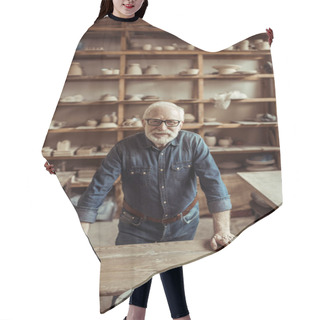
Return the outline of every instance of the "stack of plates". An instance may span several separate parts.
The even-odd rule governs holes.
[[[142,99],[145,101],[159,100],[159,97],[155,95],[146,95],[145,97],[144,95]]]
[[[275,160],[271,154],[265,154],[261,155],[258,155],[250,157],[247,160],[246,158],[247,165],[248,163],[247,170],[250,171],[262,171],[277,170],[277,167],[273,164],[275,164]]]
[[[63,151],[54,150],[53,152],[53,156],[73,156],[78,147],[71,147],[69,150]]]
[[[118,125],[114,123],[110,122],[108,123],[101,123],[96,127],[99,128],[114,128],[118,127]]]
[[[42,150],[42,155],[45,157],[50,157],[52,153],[53,149],[49,147],[43,147]]]
[[[95,152],[97,151],[97,147],[89,146],[82,146],[84,147],[80,147],[76,152],[76,155],[90,155]]]
[[[77,174],[78,180],[81,179],[89,179],[91,181],[96,171],[97,170],[83,169],[81,170],[79,170]]]

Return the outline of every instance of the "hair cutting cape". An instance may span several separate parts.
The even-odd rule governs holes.
[[[184,130],[195,132],[203,138],[220,171],[222,179],[228,190],[232,205],[231,232],[237,236],[248,226],[274,211],[282,202],[281,192],[280,157],[273,69],[267,32],[255,35],[219,52],[206,52],[140,19],[133,21],[119,21],[106,16],[92,25],[82,37],[77,47],[66,81],[43,146],[42,153],[48,162],[54,165],[57,176],[66,194],[76,207],[80,197],[86,190],[106,156],[117,142],[144,131],[141,120],[145,110],[152,102],[165,101],[172,102],[185,109]],[[144,283],[155,274],[214,253],[208,243],[213,235],[212,216],[208,210],[206,196],[198,183],[198,194],[200,213],[200,221],[194,240],[119,245],[115,245],[119,220],[123,212],[123,195],[121,174],[99,207],[96,222],[91,224],[88,238],[101,263],[100,284],[100,312],[105,312],[128,297],[134,288]]]

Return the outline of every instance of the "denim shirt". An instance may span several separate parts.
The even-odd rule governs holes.
[[[122,185],[125,201],[133,208],[148,216],[158,219],[165,219],[175,216],[185,210],[195,197],[197,193],[197,176],[199,177],[200,185],[206,196],[208,207],[211,213],[226,211],[231,209],[230,197],[213,158],[206,144],[198,134],[188,131],[181,130],[176,138],[169,143],[161,150],[157,149],[144,133],[139,133],[119,141],[105,157],[87,189],[80,198],[78,203],[75,207],[81,221],[91,223],[95,221],[98,209],[116,180],[121,174]]]

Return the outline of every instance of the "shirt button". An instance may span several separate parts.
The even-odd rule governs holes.
[[[165,201],[162,203],[166,204],[168,202]]]
[[[163,171],[165,169],[160,169],[160,171]]]
[[[163,153],[160,154],[163,155]]]
[[[164,186],[160,187],[163,189],[164,189]]]
[[[177,166],[177,170],[180,170],[179,166],[178,168]]]

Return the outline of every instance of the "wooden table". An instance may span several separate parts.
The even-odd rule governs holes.
[[[238,174],[248,185],[252,190],[260,195],[266,202],[269,205],[273,208],[277,208],[281,206],[282,202],[282,191],[281,170],[275,171],[251,172],[238,172]]]
[[[94,248],[101,262],[100,283],[100,296],[115,296],[123,293],[142,284],[151,278],[153,275],[196,260],[214,253],[210,247],[209,240],[199,240],[142,244],[125,245],[102,247],[98,247]]]

